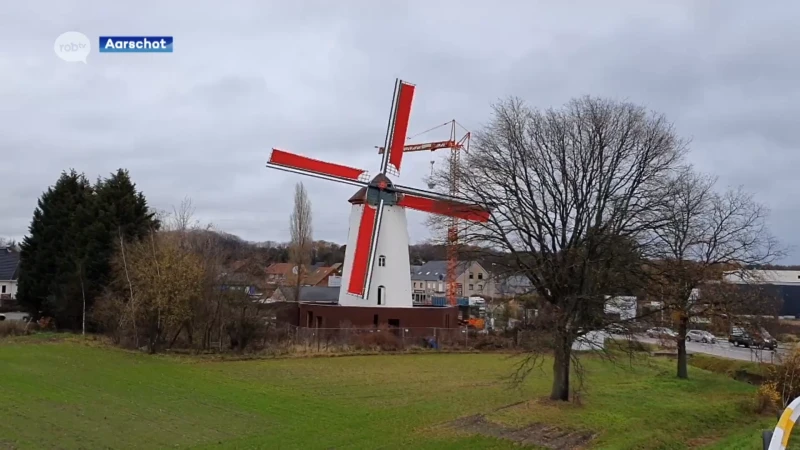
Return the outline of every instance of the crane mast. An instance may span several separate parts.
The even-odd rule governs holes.
[[[457,121],[453,120],[425,131],[420,135],[445,126],[450,126],[450,136],[448,140],[406,145],[403,150],[404,152],[433,151],[445,149],[450,149],[449,162],[449,192],[451,196],[458,196],[458,180],[460,157],[460,150],[469,150],[470,132],[465,130],[465,134],[457,140]],[[459,225],[457,217],[450,217],[447,230],[446,243],[447,260],[446,279],[446,299],[448,304],[457,305],[457,270],[460,239],[459,234]],[[385,152],[384,147],[377,147],[379,155]]]

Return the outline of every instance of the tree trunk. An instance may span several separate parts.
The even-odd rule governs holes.
[[[194,341],[193,340],[193,333],[194,325],[191,319],[186,321],[185,325],[188,343],[189,348],[193,348]]]
[[[181,324],[174,336],[171,340],[167,348],[170,349],[173,347],[176,341],[184,327],[184,324]]]
[[[82,301],[82,323],[81,327],[82,331],[82,335],[85,336],[86,328],[86,299],[84,286],[82,268],[81,270],[80,283],[81,287]]]
[[[571,347],[571,343],[566,331],[557,330],[555,334],[554,362],[553,365],[553,381],[550,400],[569,401],[570,369]]]
[[[688,379],[688,366],[686,344],[686,336],[688,324],[688,316],[682,314],[679,320],[677,343],[677,377],[681,379]]]

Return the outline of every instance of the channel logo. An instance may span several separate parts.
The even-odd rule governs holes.
[[[82,62],[86,64],[88,55],[91,51],[91,46],[89,38],[85,34],[75,31],[71,31],[60,34],[55,41],[54,46],[54,50],[57,56],[61,59],[68,62]]]
[[[173,44],[174,38],[171,36],[100,36],[98,49],[100,53],[173,53]]]

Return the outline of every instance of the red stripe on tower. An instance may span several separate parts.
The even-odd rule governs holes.
[[[392,141],[390,147],[390,162],[396,170],[400,170],[408,128],[415,86],[405,82],[401,82],[392,136]]]
[[[269,162],[273,164],[289,168],[302,170],[318,174],[347,179],[354,180],[358,180],[359,176],[366,171],[334,163],[330,163],[276,149],[273,149]]]
[[[375,233],[375,225],[376,209],[365,203],[363,212],[361,216],[354,255],[347,292],[353,295],[363,296],[367,273],[373,234]]]

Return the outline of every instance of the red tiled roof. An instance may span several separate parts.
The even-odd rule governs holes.
[[[335,272],[341,267],[342,263],[337,263],[332,266],[326,267],[318,267],[315,271],[308,275],[308,280],[305,282],[313,287],[321,282],[327,277]]]
[[[265,273],[269,275],[269,274],[282,275],[288,275],[292,273],[292,269],[295,265],[291,263],[274,263],[266,268]]]

